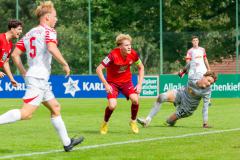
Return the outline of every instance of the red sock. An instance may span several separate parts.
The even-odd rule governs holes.
[[[137,115],[139,107],[139,104],[132,104],[131,107],[131,118],[132,120],[136,120]]]
[[[108,106],[107,106],[105,110],[104,121],[107,122],[108,122],[111,115],[113,111],[114,110],[110,110]]]

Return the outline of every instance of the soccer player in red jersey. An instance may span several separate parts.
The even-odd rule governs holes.
[[[4,68],[2,69],[6,72],[1,72],[0,70],[0,78],[2,78],[6,75],[4,74],[6,73],[9,78],[13,86],[17,87],[17,83],[14,78],[11,72],[9,64],[9,59],[13,46],[12,39],[17,38],[21,35],[22,31],[22,29],[23,25],[21,21],[12,19],[8,23],[8,31],[0,34],[0,68]]]
[[[143,79],[144,75],[144,67],[136,51],[132,49],[131,42],[132,44],[132,38],[127,34],[119,34],[116,39],[117,48],[113,49],[97,68],[96,71],[97,74],[104,85],[107,93],[108,102],[108,106],[106,107],[105,112],[104,120],[101,126],[100,131],[101,134],[106,134],[108,130],[108,122],[111,115],[117,105],[117,98],[120,91],[128,99],[130,99],[132,103],[131,108],[131,118],[130,125],[133,133],[138,133],[139,131],[138,127],[136,123],[136,117],[138,112],[139,104],[138,94],[141,92]],[[129,67],[133,64],[136,64],[138,68],[139,74],[138,84],[134,87],[132,80],[132,74]],[[103,74],[103,69],[107,69],[107,75],[106,80]]]

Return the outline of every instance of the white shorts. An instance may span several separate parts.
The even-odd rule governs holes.
[[[24,103],[27,103],[35,106],[39,106],[41,103],[52,99],[55,98],[55,97],[47,80],[31,77],[25,77],[26,89],[25,95],[24,95],[23,99]]]

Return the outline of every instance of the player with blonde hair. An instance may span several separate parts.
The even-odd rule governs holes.
[[[22,75],[25,79],[27,89],[23,98],[23,107],[20,109],[14,109],[0,115],[0,124],[12,123],[21,120],[27,120],[31,118],[34,111],[36,111],[41,103],[50,111],[51,117],[51,121],[59,136],[63,144],[64,148],[66,152],[70,151],[75,146],[83,141],[84,137],[74,138],[70,139],[68,135],[67,130],[61,116],[60,109],[60,105],[56,99],[54,95],[48,82],[51,70],[51,65],[52,57],[54,57],[57,61],[63,68],[63,69],[68,77],[70,73],[70,69],[68,64],[62,55],[57,46],[57,34],[54,28],[57,21],[56,11],[52,2],[50,1],[45,1],[40,4],[35,11],[35,13],[39,20],[39,25],[31,29],[17,44],[12,56],[14,62],[17,67]],[[26,53],[29,69],[28,67],[27,71],[22,63],[20,56]]]
[[[116,38],[116,42],[115,42],[117,46],[121,45],[123,40],[128,40],[131,44],[132,42],[132,37],[130,35],[126,34],[119,34]]]
[[[101,134],[106,134],[108,131],[108,122],[111,115],[115,109],[117,105],[117,98],[120,91],[128,99],[130,99],[132,103],[131,106],[131,118],[130,125],[133,133],[138,133],[139,131],[138,127],[136,123],[136,117],[138,112],[139,104],[138,94],[140,94],[144,75],[144,67],[136,51],[132,49],[132,38],[127,34],[119,34],[116,38],[116,43],[117,47],[110,52],[107,57],[106,56],[98,67],[97,66],[96,72],[102,82],[105,86],[105,89],[107,93],[108,104],[105,110],[104,120],[101,126],[100,131]],[[133,64],[136,64],[138,68],[139,74],[138,72],[139,77],[138,84],[134,87],[132,80],[132,74],[129,67]],[[106,80],[103,74],[103,69],[107,69],[107,75]]]

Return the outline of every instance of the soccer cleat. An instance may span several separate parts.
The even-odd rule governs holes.
[[[80,136],[82,137],[76,138],[71,138],[71,142],[68,146],[64,146],[64,150],[67,152],[71,151],[73,147],[81,143],[82,141],[83,143],[84,137]]]
[[[135,132],[135,134],[139,133],[139,131],[136,121],[131,121],[130,124],[131,128],[134,134]]]
[[[209,102],[208,107],[211,107],[212,106],[211,99],[209,99]]]
[[[178,72],[178,76],[181,78],[183,78],[186,72],[183,70],[181,70]]]
[[[211,107],[212,105],[211,101],[210,103],[209,101],[208,107]]]
[[[210,126],[206,123],[204,123],[203,126],[203,128],[212,128],[212,126]]]
[[[104,135],[105,134],[107,134],[108,130],[108,126],[107,122],[104,121],[101,126],[100,129],[100,133]]]
[[[147,127],[149,126],[150,122],[149,120],[142,118],[137,118],[137,122],[142,125],[142,126],[146,128]]]

